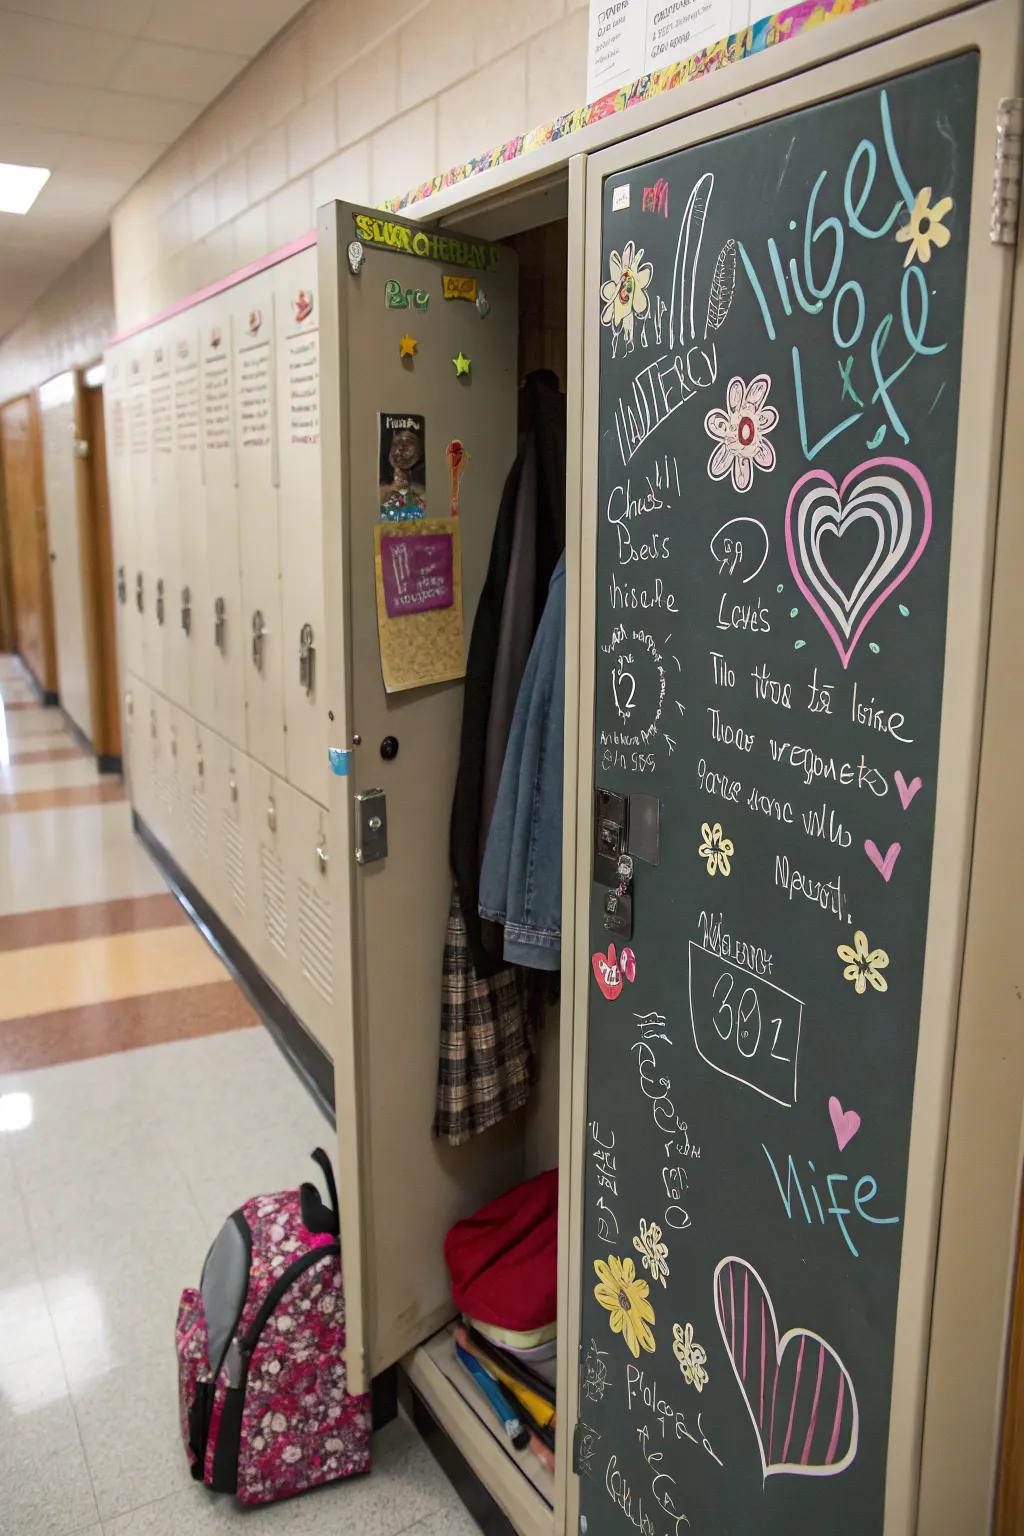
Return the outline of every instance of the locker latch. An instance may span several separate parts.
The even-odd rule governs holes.
[[[144,610],[144,577],[142,572],[137,572],[135,585],[136,589],[135,594],[135,600],[137,611],[141,614]]]
[[[257,670],[263,672],[264,642],[267,630],[263,616],[261,611],[257,609],[252,615],[252,657],[253,663]]]
[[[307,622],[302,627],[300,634],[299,659],[299,681],[307,696],[312,694],[314,688],[315,670],[315,656],[314,633],[312,626]]]
[[[375,788],[356,795],[357,824],[356,828],[357,844],[355,851],[356,860],[361,866],[387,857],[387,828],[386,795],[382,789]]]
[[[223,596],[215,599],[214,609],[215,615],[214,638],[216,648],[223,654],[225,647],[226,615],[226,606]]]
[[[156,585],[156,615],[158,624],[162,626],[164,622],[165,613],[164,594],[164,582],[162,578],[158,578]]]
[[[126,574],[124,565],[118,566],[117,587],[117,595],[119,603],[123,606],[126,602],[127,594]]]
[[[189,636],[191,632],[191,594],[189,586],[186,585],[182,590],[181,597],[181,629]]]

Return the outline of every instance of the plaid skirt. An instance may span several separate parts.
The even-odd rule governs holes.
[[[535,988],[518,967],[506,967],[488,979],[479,979],[475,973],[457,889],[453,886],[446,936],[442,985],[441,1033],[434,1134],[457,1146],[491,1127],[526,1103],[536,1077],[535,1050],[537,1019]]]

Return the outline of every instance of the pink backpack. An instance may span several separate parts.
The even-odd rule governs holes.
[[[193,1477],[216,1491],[232,1493],[247,1506],[277,1501],[321,1484],[370,1470],[371,1396],[348,1394],[344,1356],[346,1334],[340,1256],[337,1190],[330,1162],[322,1148],[311,1154],[324,1173],[332,1205],[328,1209],[314,1186],[250,1199],[226,1221],[206,1257],[199,1289],[187,1288],[181,1296],[176,1329],[181,1425]]]

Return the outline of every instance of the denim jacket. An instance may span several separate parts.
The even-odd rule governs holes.
[[[504,924],[504,961],[551,972],[560,968],[564,733],[565,593],[565,558],[563,554],[552,576],[546,604],[519,691],[481,872],[479,909],[481,916]]]

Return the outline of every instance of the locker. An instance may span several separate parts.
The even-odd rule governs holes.
[[[208,780],[209,744],[210,730],[192,717],[185,716],[182,721],[181,739],[179,743],[179,776],[182,788],[182,808],[185,827],[185,845],[188,849],[186,868],[199,893],[217,909],[218,905],[212,890],[219,874],[219,861],[215,858],[216,848],[211,851],[211,816]]]
[[[376,611],[374,526],[381,523],[382,469],[378,452],[379,415],[423,416],[423,471],[409,481],[424,486],[427,517],[446,517],[452,506],[448,444],[458,439],[472,458],[461,487],[460,517],[465,645],[484,579],[503,482],[516,454],[517,263],[513,251],[480,243],[471,250],[486,303],[444,302],[441,276],[466,269],[457,242],[389,218],[380,228],[408,238],[408,247],[360,242],[351,267],[348,249],[368,216],[347,204],[330,204],[319,213],[325,596],[328,615],[325,702],[332,715],[330,745],[350,752],[347,774],[330,780],[330,873],[340,866],[335,913],[332,1029],[341,1166],[349,1170],[343,1225],[352,1379],[377,1372],[429,1335],[451,1315],[449,1284],[441,1243],[446,1227],[518,1180],[524,1163],[517,1129],[507,1125],[480,1139],[469,1155],[429,1137],[435,1099],[442,957],[450,893],[448,831],[460,732],[462,688],[458,681],[386,693],[382,677]],[[386,796],[387,857],[357,864],[359,796],[376,788]],[[384,308],[386,286],[427,296],[426,308]],[[407,331],[419,344],[413,360],[402,360],[400,341]],[[394,1136],[398,1122],[409,1127],[410,1144],[399,1152]],[[457,373],[452,358],[471,358],[471,375]],[[426,254],[411,254],[414,239]]]
[[[210,733],[208,740],[208,766],[211,826],[210,832],[211,854],[219,863],[218,877],[211,889],[210,898],[231,933],[252,955],[254,934],[258,932],[260,890],[250,812],[249,760],[238,748],[217,733]]]
[[[200,373],[198,316],[188,311],[176,321],[173,350],[175,517],[180,529],[178,578],[167,631],[174,659],[173,672],[179,692],[178,701],[200,719],[209,722],[212,708],[211,670],[195,631],[200,616],[206,611],[208,583],[205,513],[203,493],[200,409]]]
[[[150,352],[148,337],[144,335],[124,344],[127,405],[127,420],[131,509],[128,520],[133,536],[132,566],[127,570],[129,651],[132,668],[139,678],[149,681],[149,627],[155,587],[155,559],[152,500],[152,451],[150,439],[150,414],[149,391]]]
[[[234,415],[237,446],[243,627],[247,658],[245,664],[246,746],[250,755],[283,777],[285,770],[283,671],[285,640],[282,627],[280,566],[278,536],[278,482],[274,288],[272,273],[260,274],[231,294],[234,359]]]
[[[149,496],[143,511],[142,547],[148,576],[145,611],[147,679],[160,694],[168,691],[170,680],[168,626],[174,615],[173,596],[177,572],[180,535],[178,526],[173,451],[173,402],[169,322],[163,322],[145,335],[149,356]]]
[[[207,556],[207,580],[201,606],[194,609],[193,620],[197,666],[209,672],[212,718],[218,731],[237,746],[244,748],[245,734],[244,670],[247,654],[241,591],[237,462],[234,426],[232,322],[226,295],[204,302],[199,313],[202,359],[202,464],[204,481],[205,541]]]
[[[138,809],[139,755],[142,729],[140,722],[145,722],[145,708],[141,693],[141,683],[131,672],[123,671],[122,679],[123,770],[129,794],[136,809]]]
[[[319,309],[316,290],[316,250],[313,246],[274,268],[279,481],[278,502],[283,632],[282,649],[285,711],[287,776],[290,782],[322,805],[327,805],[327,715],[322,703],[318,661],[323,655],[324,630],[319,400]]]
[[[293,906],[286,866],[291,854],[287,839],[289,818],[287,812],[288,786],[260,763],[249,760],[250,805],[250,834],[258,872],[259,892],[258,908],[254,914],[252,954],[256,962],[283,995],[288,993],[295,925]]]
[[[290,923],[289,963],[283,993],[299,1019],[332,1059],[335,1055],[336,1001],[338,994],[335,976],[335,925],[344,871],[341,864],[333,861],[328,816],[323,806],[286,784],[280,784],[278,802],[282,824],[285,873],[289,897]]]
[[[130,615],[132,595],[131,584],[136,563],[135,552],[134,505],[131,490],[131,469],[129,452],[128,395],[126,376],[127,353],[124,347],[108,350],[105,360],[104,405],[114,569],[114,597],[118,666],[123,689],[130,672],[137,671],[137,660],[134,654],[134,635]]]

